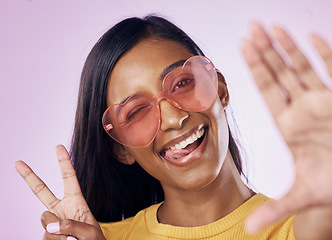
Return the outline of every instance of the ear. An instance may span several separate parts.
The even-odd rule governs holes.
[[[224,77],[217,69],[218,83],[218,94],[221,102],[224,108],[224,109],[228,106],[229,102],[229,95],[226,82]]]
[[[134,157],[131,156],[125,148],[124,146],[114,141],[113,146],[113,152],[118,161],[122,163],[127,165],[131,165],[135,163],[135,161]]]

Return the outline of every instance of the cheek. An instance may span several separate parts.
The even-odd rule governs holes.
[[[127,151],[144,170],[154,177],[157,178],[155,173],[160,171],[160,160],[154,153],[152,145],[151,145],[144,148],[128,148]]]
[[[219,155],[220,158],[225,159],[228,148],[229,140],[229,132],[228,125],[224,109],[219,99],[216,99],[216,100],[210,109],[209,114],[209,118],[211,122],[212,131],[214,135],[215,139],[216,149],[218,149]]]

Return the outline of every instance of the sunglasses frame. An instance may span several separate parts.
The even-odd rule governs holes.
[[[194,58],[203,58],[207,63],[205,66],[206,70],[209,71],[213,68],[215,72],[214,74],[215,78],[211,80],[213,85],[214,84],[216,89],[214,94],[217,95],[218,83],[218,73],[221,73],[215,67],[211,60],[204,56],[198,55],[194,55],[186,60],[182,66],[170,72],[163,78],[162,85],[162,91],[153,96],[143,93],[137,93],[130,95],[126,101],[122,103],[112,105],[106,109],[102,117],[102,124],[104,129],[109,136],[114,140],[122,145],[137,148],[145,147],[151,144],[151,143],[155,138],[160,128],[161,120],[159,102],[164,99],[166,100],[175,107],[184,111],[188,111],[181,107],[178,103],[167,97],[165,93],[165,81],[169,76],[175,72],[180,71],[186,66],[186,64]],[[124,143],[114,137],[109,133],[113,128],[112,123],[104,124],[105,120],[109,110],[116,106],[120,106],[124,105],[131,99],[136,95],[144,95],[150,98],[155,99],[156,106],[156,112],[158,121],[158,125],[152,139],[146,144],[138,146],[134,146],[129,144]],[[214,101],[209,106],[201,109],[198,111],[203,111],[211,107]],[[191,111],[194,112],[199,112],[197,111]],[[217,97],[215,95],[214,99]]]

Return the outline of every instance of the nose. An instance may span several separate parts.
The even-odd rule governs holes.
[[[160,130],[165,132],[166,131],[170,129],[180,129],[182,126],[184,122],[189,116],[188,112],[179,109],[172,105],[171,103],[164,99],[165,100],[163,100],[159,102],[160,110],[160,117],[161,119]]]

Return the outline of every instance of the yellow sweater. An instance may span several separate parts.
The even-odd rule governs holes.
[[[104,236],[109,240],[125,239],[132,240],[159,240],[192,239],[206,239],[210,240],[219,239],[242,239],[249,240],[253,239],[286,240],[295,239],[293,231],[293,226],[294,216],[283,220],[273,225],[266,228],[257,234],[253,235],[249,235],[245,232],[244,223],[247,216],[257,207],[270,199],[262,194],[256,194],[238,208],[228,215],[217,221],[207,225],[196,227],[178,227],[159,223],[157,219],[157,211],[160,204],[153,205],[148,208],[141,211],[135,216],[120,222],[112,223],[100,223]]]

